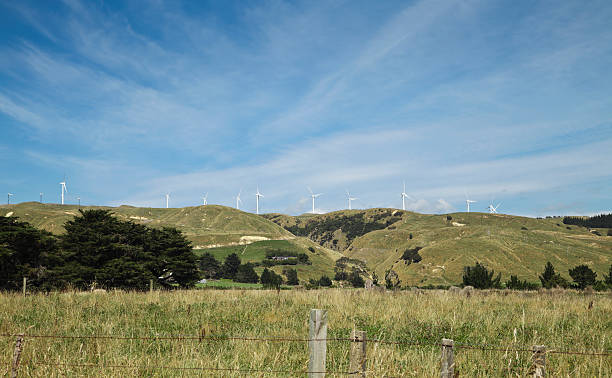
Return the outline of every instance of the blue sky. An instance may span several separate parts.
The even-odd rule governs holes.
[[[466,193],[477,202],[471,209],[483,211],[492,199],[504,213],[533,216],[612,212],[612,3],[608,1],[302,1],[77,1],[0,1],[0,191],[14,193],[13,202],[35,201],[43,191],[45,202],[60,202],[60,182],[66,174],[68,186],[67,202],[104,205],[165,206],[164,193],[171,193],[171,207],[198,205],[206,192],[210,203],[232,206],[242,189],[243,210],[254,211],[256,186],[263,192],[262,211],[296,214],[311,210],[307,186],[324,194],[317,199],[317,212],[347,208],[345,189],[359,198],[352,207],[401,207],[402,182],[406,181],[409,209],[429,213],[464,211]]]

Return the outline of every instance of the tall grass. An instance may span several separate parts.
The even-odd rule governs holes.
[[[367,366],[370,376],[439,376],[440,349],[436,344],[443,338],[452,338],[458,343],[516,346],[543,344],[550,350],[612,351],[612,298],[608,295],[586,295],[573,292],[558,292],[554,294],[478,292],[469,297],[439,291],[382,293],[362,290],[329,289],[316,291],[225,291],[203,290],[144,293],[111,292],[104,294],[82,293],[55,293],[23,297],[17,294],[0,294],[0,334],[25,332],[29,334],[142,336],[184,335],[197,336],[203,331],[212,336],[279,336],[308,338],[308,312],[312,308],[328,309],[328,338],[349,337],[352,329],[366,330],[369,339],[402,340],[434,345],[422,347],[369,342],[367,349]],[[277,376],[296,376],[296,373],[185,371],[166,369],[148,369],[144,366],[205,367],[268,370],[307,370],[307,342],[180,340],[47,339],[26,337],[20,373],[32,376]],[[461,376],[525,376],[530,368],[530,353],[460,349],[455,352],[457,368]],[[612,376],[612,357],[601,357],[551,354],[546,357],[549,376]],[[348,371],[350,344],[346,341],[328,341],[327,370]],[[6,364],[11,360],[15,339],[0,336],[1,362]],[[53,366],[38,365],[42,362],[72,364],[129,365],[132,369]]]

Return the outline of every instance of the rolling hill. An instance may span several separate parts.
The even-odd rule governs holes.
[[[512,274],[535,283],[547,260],[551,261],[558,271],[568,279],[568,269],[580,264],[587,264],[598,273],[598,278],[607,273],[612,261],[612,237],[595,235],[583,227],[565,225],[560,218],[539,219],[499,214],[469,213],[457,213],[445,215],[427,215],[391,209],[369,209],[364,210],[340,211],[326,214],[293,217],[277,214],[267,214],[267,218],[296,234],[309,236],[312,240],[341,252],[348,257],[364,261],[370,269],[383,279],[387,270],[393,270],[398,274],[404,285],[448,285],[460,283],[464,266],[471,265],[478,261],[501,273],[504,281]],[[417,252],[421,258],[419,262],[401,259],[406,250]]]
[[[296,265],[300,279],[317,278],[323,274],[332,275],[335,261],[342,256],[339,252],[322,247],[306,238],[296,237],[278,225],[260,216],[231,208],[217,205],[202,206],[179,208],[140,208],[129,206],[112,207],[90,206],[82,206],[81,209],[108,209],[118,218],[153,227],[171,226],[180,229],[192,243],[197,253],[232,247],[241,251],[248,245],[247,250],[265,249],[267,244],[309,254],[312,265]],[[17,204],[0,206],[0,216],[12,216],[55,234],[60,234],[64,232],[63,224],[78,214],[79,207],[75,205],[41,204],[35,201]],[[283,266],[276,266],[272,269],[282,273]],[[313,252],[307,248],[312,247]],[[245,261],[250,261],[248,257]]]

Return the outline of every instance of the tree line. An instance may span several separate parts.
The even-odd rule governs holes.
[[[610,214],[602,214],[590,217],[567,216],[563,218],[563,223],[569,225],[574,225],[586,227],[591,228],[612,228],[612,213]]]
[[[608,289],[612,289],[612,264],[607,275],[604,274],[603,280],[597,280],[597,273],[586,265],[582,264],[568,270],[568,272],[573,281],[572,283],[556,272],[554,267],[551,262],[547,262],[542,273],[539,277],[541,287],[548,289],[556,287],[565,288],[584,289],[588,287],[592,287],[596,290],[601,291]],[[468,266],[464,267],[463,280],[463,286],[472,286],[479,289],[498,288],[502,288],[501,273],[496,276],[494,270],[490,270],[482,264],[478,262],[473,266]],[[511,275],[510,280],[505,282],[505,287],[509,289],[518,290],[533,290],[538,289],[540,285],[536,283],[529,282],[525,280],[519,280],[517,276]]]

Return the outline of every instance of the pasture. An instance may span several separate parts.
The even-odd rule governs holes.
[[[570,291],[536,292],[476,292],[470,296],[440,291],[414,291],[381,292],[358,290],[327,289],[309,291],[215,290],[164,291],[149,293],[130,292],[33,294],[24,297],[16,293],[0,293],[0,334],[1,362],[5,373],[12,358],[15,340],[14,334],[26,332],[20,374],[31,376],[299,376],[308,369],[308,316],[310,308],[328,309],[328,338],[348,338],[353,329],[366,331],[368,339],[395,341],[399,343],[368,342],[367,347],[367,368],[369,376],[439,376],[440,339],[451,338],[456,344],[497,346],[502,350],[456,349],[455,358],[460,376],[525,376],[531,367],[531,353],[511,350],[538,344],[546,345],[548,350],[609,353],[612,349],[612,297],[608,294],[584,294]],[[612,357],[568,354],[547,354],[547,373],[551,376],[610,376],[612,372]],[[327,371],[346,372],[349,364],[350,340],[330,340],[327,344]],[[229,337],[262,339],[278,337],[299,340],[242,340]],[[96,336],[89,338],[72,338],[75,336]],[[52,334],[59,337],[34,337]]]

